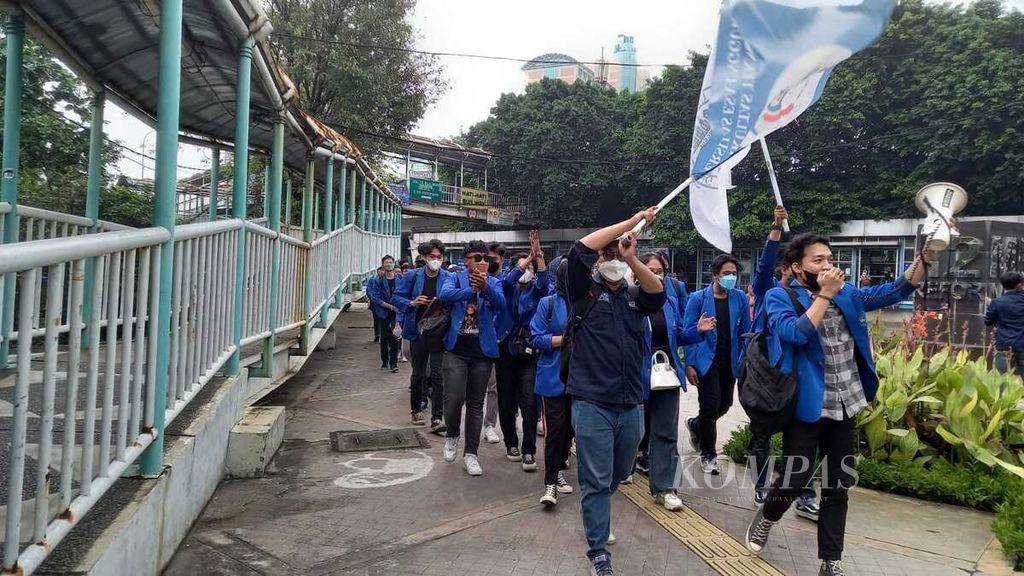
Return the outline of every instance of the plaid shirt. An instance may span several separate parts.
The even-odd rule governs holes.
[[[821,335],[825,355],[824,368],[824,400],[821,417],[832,420],[842,420],[846,417],[853,417],[867,405],[864,389],[860,379],[858,367],[855,356],[855,344],[846,321],[840,310],[835,305],[830,303],[819,330]]]

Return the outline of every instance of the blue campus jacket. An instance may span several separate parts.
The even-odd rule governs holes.
[[[561,348],[552,348],[552,336],[563,336],[568,320],[568,304],[562,295],[555,293],[540,300],[530,324],[532,346],[542,351],[537,363],[534,390],[535,394],[545,397],[558,397],[565,393],[565,385],[560,379],[560,356]]]
[[[408,303],[423,294],[426,272],[426,268],[419,268],[403,276],[396,286],[396,290],[392,298],[392,302],[398,309],[396,320],[402,327],[402,338],[411,341],[418,339],[418,333],[416,321],[417,313],[417,307],[410,308]],[[446,270],[440,269],[437,281],[437,292],[438,296],[445,280],[450,273]]]
[[[390,312],[380,304],[384,302],[391,303],[393,294],[387,279],[383,276],[375,275],[367,282],[367,296],[370,300],[370,308],[377,317],[382,319],[386,319]],[[396,291],[402,278],[396,271],[395,276]]]
[[[514,266],[502,279],[503,291],[506,298],[506,317],[511,319],[511,326],[508,331],[507,335],[515,334],[520,327],[529,326],[540,300],[549,294],[549,270],[538,272],[534,281],[533,280],[525,290],[519,290],[518,281],[524,273],[518,266]],[[512,337],[504,340],[507,351],[514,352],[514,343]]]
[[[767,291],[766,302],[769,328],[768,339],[769,360],[788,375],[797,369],[798,383],[796,418],[803,422],[819,421],[824,401],[824,349],[818,330],[805,315],[798,316],[789,296],[784,288],[778,287]],[[866,312],[897,304],[911,294],[917,288],[901,276],[897,281],[861,289],[847,282],[832,300],[844,316],[855,344],[855,357],[867,401],[872,402],[877,391],[878,381],[872,356]],[[812,305],[809,291],[794,280],[789,284],[806,310]]]
[[[449,351],[453,349],[458,338],[458,334],[465,316],[467,303],[476,299],[480,344],[483,354],[490,358],[498,358],[499,352],[495,321],[496,313],[505,308],[505,298],[500,287],[500,281],[493,277],[488,277],[487,288],[478,296],[469,283],[469,276],[466,269],[446,277],[439,294],[440,301],[452,306],[451,323],[448,333],[445,338],[445,346]]]
[[[1008,291],[991,302],[986,312],[984,321],[987,326],[997,326],[995,341],[996,349],[1003,350],[1024,348],[1024,292],[1018,291]]]
[[[759,332],[764,330],[764,322],[763,316],[765,298],[768,291],[780,285],[774,274],[778,256],[779,241],[768,239],[757,264],[752,282],[752,286],[755,302],[754,312],[753,331]]]
[[[686,390],[685,367],[685,362],[678,352],[680,346],[688,346],[699,342],[699,334],[695,329],[692,335],[685,330],[684,317],[684,310],[687,300],[686,289],[680,282],[668,278],[665,282],[666,301],[662,308],[666,321],[669,346],[669,356],[681,382],[683,390]],[[651,369],[653,362],[652,333],[652,327],[649,316],[645,321],[644,393],[645,399],[649,396]],[[677,292],[675,286],[679,286],[679,291],[683,298]],[[698,339],[693,339],[696,333]]]
[[[686,366],[693,366],[700,376],[705,375],[712,365],[715,355],[718,331],[725,327],[719,326],[701,335],[697,330],[697,323],[703,311],[709,318],[716,315],[713,284],[690,295],[685,309],[684,328],[687,334],[686,340],[697,342],[686,347]],[[729,290],[728,296],[731,326],[728,327],[731,335],[731,367],[734,378],[739,374],[739,363],[745,349],[744,336],[750,332],[749,300],[746,294],[736,288]]]

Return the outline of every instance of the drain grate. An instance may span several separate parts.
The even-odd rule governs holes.
[[[349,452],[420,448],[429,448],[430,444],[427,438],[416,429],[395,429],[391,430],[362,431],[356,432],[337,431],[330,434],[331,444],[332,449],[339,452]]]

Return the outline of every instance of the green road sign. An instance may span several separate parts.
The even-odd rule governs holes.
[[[409,178],[409,190],[411,199],[434,202],[440,202],[442,199],[442,183],[438,181],[414,178]]]

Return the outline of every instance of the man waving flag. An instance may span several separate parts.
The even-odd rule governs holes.
[[[897,0],[723,0],[719,28],[706,71],[696,119],[691,154],[690,211],[697,230],[707,241],[728,253],[732,248],[726,193],[729,169],[741,160],[752,143],[791,122],[819,99],[833,67],[854,53],[871,45],[881,35]]]

